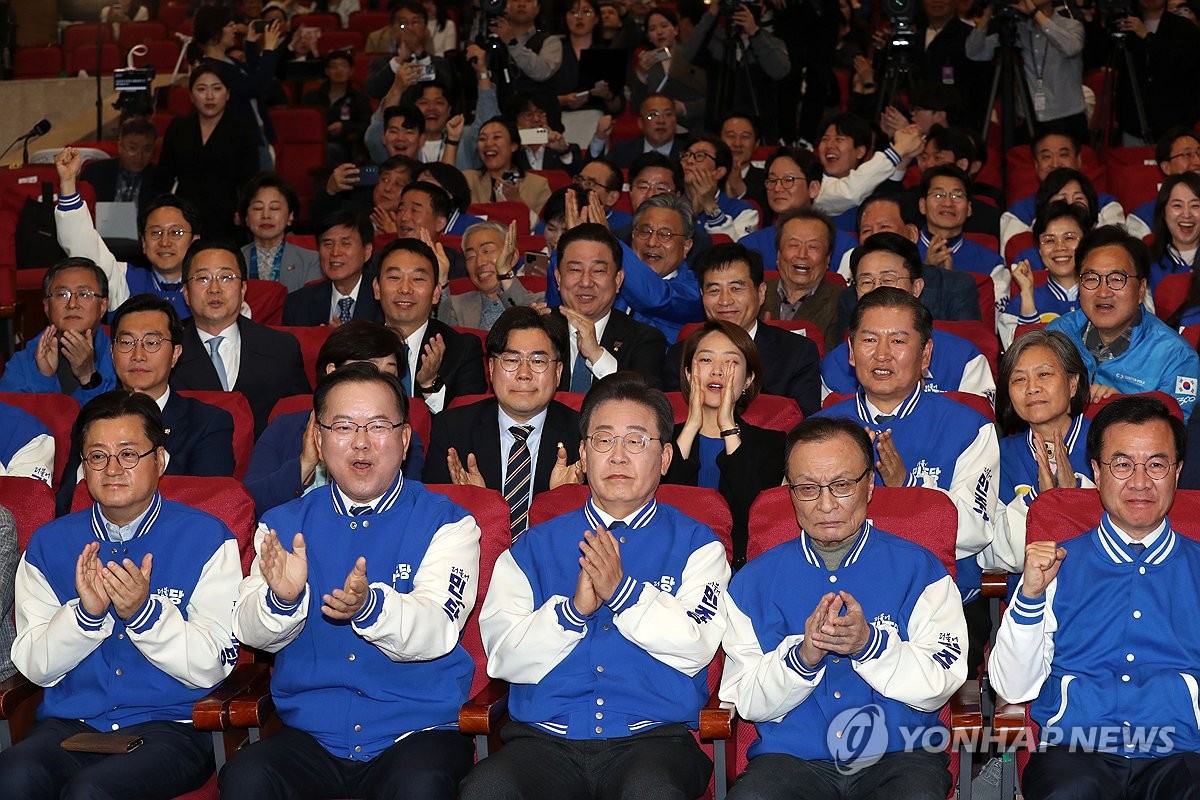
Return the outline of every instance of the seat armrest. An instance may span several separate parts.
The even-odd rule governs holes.
[[[950,710],[952,734],[956,743],[970,744],[983,741],[983,720],[981,692],[979,682],[974,679],[968,679],[950,699]]]
[[[35,699],[39,703],[43,689],[18,672],[0,683],[0,718],[10,719],[21,710],[25,703]]]
[[[218,731],[230,729],[229,704],[235,698],[248,696],[252,688],[260,685],[263,679],[263,674],[269,671],[268,665],[261,663],[246,663],[235,666],[227,678],[193,706],[193,721],[195,729],[206,731]]]
[[[235,728],[261,728],[273,714],[275,709],[274,703],[270,690],[270,670],[264,664],[249,664],[241,666],[261,668],[256,673],[252,674],[242,690],[228,700],[228,724]]]
[[[1009,751],[1033,744],[1026,741],[1026,713],[1027,707],[1025,703],[1009,703],[998,701],[993,716],[993,733],[995,740],[1002,751]]]
[[[736,709],[732,703],[720,701],[716,691],[710,695],[708,704],[700,710],[699,723],[699,735],[702,741],[707,742],[733,739],[735,725],[737,718]]]
[[[982,574],[981,594],[985,597],[1003,599],[1007,598],[1008,588],[1008,581],[1010,573],[1004,571],[990,570],[985,570]]]
[[[507,713],[509,685],[506,681],[493,678],[461,708],[459,715],[459,729],[463,734],[488,736],[496,732],[499,722]]]

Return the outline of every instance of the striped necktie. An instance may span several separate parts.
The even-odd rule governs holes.
[[[531,491],[531,455],[526,441],[533,430],[533,425],[511,426],[508,432],[516,438],[509,451],[503,493],[510,510],[511,531],[514,540],[528,528],[528,513]]]

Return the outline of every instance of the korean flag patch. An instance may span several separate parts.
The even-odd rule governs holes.
[[[1175,392],[1176,395],[1183,395],[1192,397],[1196,397],[1197,393],[1197,379],[1184,376],[1177,376]]]

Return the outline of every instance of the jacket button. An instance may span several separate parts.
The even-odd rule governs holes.
[[[602,734],[604,729],[600,726],[596,726],[594,730],[595,730],[595,733],[600,734]]]
[[[356,732],[360,732],[362,731],[362,727],[359,723],[354,726],[354,731]]]
[[[350,522],[349,526],[352,530],[357,529],[357,522]]]
[[[626,543],[626,538],[625,536],[621,536],[619,540],[622,544]]]
[[[596,669],[598,673],[602,673],[604,672],[604,668],[602,665],[598,665]]]
[[[123,672],[122,668],[117,668],[115,671],[115,675],[118,676],[122,676]]]
[[[348,655],[348,661],[352,662],[356,660],[356,656],[353,652]]]
[[[1122,675],[1120,679],[1124,682],[1129,682],[1131,679],[1129,675]]]
[[[842,693],[839,691],[835,691],[833,695],[835,699],[839,699],[842,697]]]
[[[837,581],[837,576],[835,575],[830,575],[829,578],[829,582],[832,583],[836,583]]]
[[[601,706],[603,706],[605,702],[603,698],[597,698],[596,703],[596,705]]]
[[[119,730],[119,724],[113,723],[111,726],[111,730],[115,731]]]
[[[601,712],[596,712],[595,717],[598,721],[603,719],[603,713]]]
[[[1134,610],[1132,614],[1133,618],[1136,619],[1140,619],[1142,615],[1140,611],[1141,610]]]
[[[125,637],[124,633],[118,633],[117,636],[118,640],[123,640]]]
[[[362,747],[360,746],[355,746],[354,750],[357,754],[362,752]]]

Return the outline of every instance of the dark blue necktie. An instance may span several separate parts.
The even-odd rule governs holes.
[[[368,515],[373,513],[373,508],[367,504],[362,506],[353,506],[349,509],[349,513],[353,516]]]

